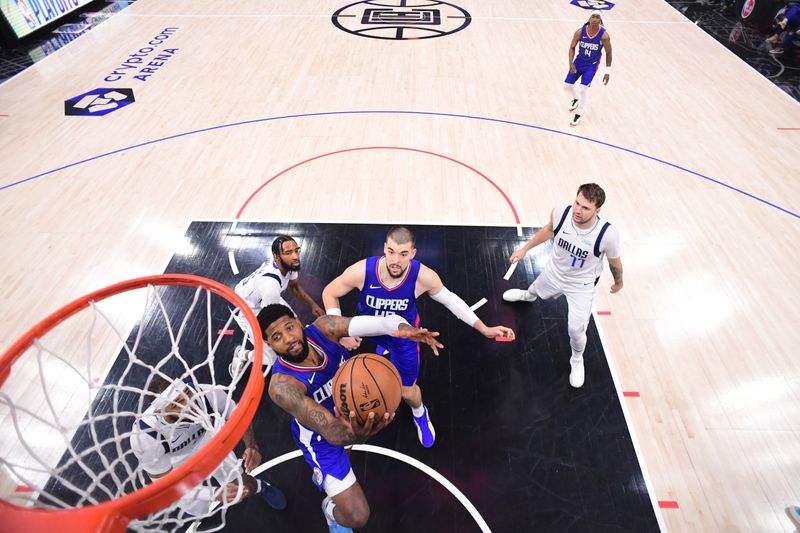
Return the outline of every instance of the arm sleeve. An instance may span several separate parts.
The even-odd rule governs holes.
[[[477,315],[469,308],[462,298],[444,287],[436,295],[431,294],[431,298],[443,305],[459,319],[473,327],[479,319]]]
[[[410,325],[404,318],[398,315],[388,315],[386,316],[358,316],[351,319],[348,330],[349,336],[367,337],[385,335],[390,335],[392,331],[397,330],[401,324],[405,324]]]

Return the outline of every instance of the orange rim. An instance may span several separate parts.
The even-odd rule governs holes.
[[[23,508],[0,499],[0,523],[10,531],[52,531],[56,529],[61,533],[80,531],[124,532],[131,519],[150,514],[168,506],[209,476],[241,439],[257,410],[263,393],[264,379],[262,372],[263,342],[257,319],[248,305],[230,288],[210,279],[198,276],[179,274],[164,274],[123,281],[83,296],[54,312],[34,326],[14,343],[0,358],[0,386],[6,381],[13,365],[34,342],[66,319],[89,306],[91,301],[98,302],[120,293],[152,285],[202,287],[226,299],[244,312],[253,333],[254,341],[254,358],[247,384],[241,398],[227,422],[205,446],[185,463],[163,477],[136,491],[114,500],[82,508],[62,510]]]

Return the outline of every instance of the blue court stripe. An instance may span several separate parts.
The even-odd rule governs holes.
[[[522,127],[580,139],[642,157],[687,173],[721,186],[750,198],[799,219],[799,214],[724,182],[659,158],[617,145],[576,134],[520,122],[487,117],[459,114],[418,111],[384,110],[356,110],[352,111],[336,111],[287,115],[249,120],[214,126],[177,134],[137,144],[105,153],[62,166],[0,187],[0,191],[76,166],[119,153],[154,144],[195,134],[233,127],[287,119],[319,117],[341,115],[359,115],[374,114],[397,115],[415,115],[454,118],[485,121]]]

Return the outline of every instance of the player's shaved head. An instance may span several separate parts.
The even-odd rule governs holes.
[[[403,244],[410,243],[411,248],[415,248],[416,237],[413,231],[406,227],[402,226],[393,226],[387,233],[386,237],[387,243],[390,239],[397,244]]]

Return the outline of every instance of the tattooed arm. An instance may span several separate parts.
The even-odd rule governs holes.
[[[623,270],[621,260],[619,257],[614,259],[608,258],[609,267],[611,271],[612,275],[614,279],[614,283],[611,288],[611,293],[615,293],[622,289],[623,285]]]
[[[351,426],[334,416],[324,407],[318,404],[305,394],[305,386],[296,379],[287,374],[273,374],[269,388],[269,395],[275,403],[285,411],[297,419],[300,424],[320,434],[330,443],[339,446],[349,445],[359,441]]]

